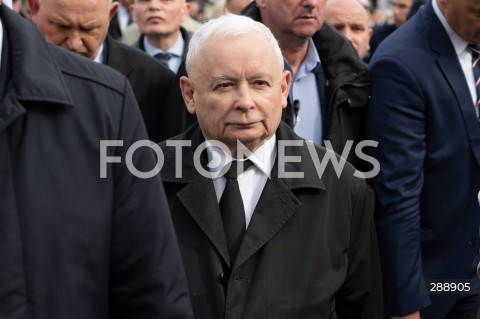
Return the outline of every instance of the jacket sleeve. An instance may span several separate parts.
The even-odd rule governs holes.
[[[423,186],[423,166],[426,150],[425,126],[426,116],[422,90],[409,69],[400,61],[391,57],[380,57],[371,62],[371,72],[373,83],[371,104],[367,118],[367,127],[368,139],[379,142],[378,147],[373,149],[371,154],[380,162],[380,172],[373,180],[377,201],[376,223],[383,273],[386,312],[388,316],[407,314],[421,309],[429,305],[430,299],[428,295],[421,292],[421,287],[425,287],[422,267],[420,213],[420,199]]]
[[[376,234],[373,216],[375,196],[372,188],[367,185],[365,181],[362,180],[355,197],[352,216],[350,222],[350,241],[348,255],[348,268],[346,278],[344,284],[336,296],[336,311],[339,319],[383,319],[383,296],[380,261]]]
[[[127,80],[124,85],[126,89],[121,122],[117,139],[123,140],[123,147],[115,147],[123,162],[113,164],[114,196],[114,204],[112,222],[110,281],[110,318],[134,318],[138,319],[155,318],[193,318],[184,271],[175,234],[163,188],[159,175],[146,179],[137,177],[130,171],[126,164],[127,151],[131,144],[139,140],[147,140],[146,131],[132,91]],[[150,147],[140,147],[133,154],[132,165],[141,172],[150,172],[157,163]]]

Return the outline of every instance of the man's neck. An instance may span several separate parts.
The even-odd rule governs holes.
[[[298,45],[294,46],[290,43],[287,45],[283,45],[279,41],[280,45],[284,57],[292,69],[295,77],[299,69],[307,54],[308,50],[308,43],[309,45],[308,39],[302,43],[298,43]]]
[[[159,34],[145,35],[145,37],[150,44],[155,47],[165,52],[167,52],[176,42],[179,36],[179,34],[178,29],[177,31],[167,34]]]

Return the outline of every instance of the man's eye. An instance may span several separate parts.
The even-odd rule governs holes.
[[[254,80],[254,85],[259,86],[269,86],[269,82],[264,80],[256,80],[255,82]]]
[[[57,28],[64,30],[66,30],[70,29],[70,26],[65,25],[61,25],[57,24],[57,26],[56,24]]]
[[[363,30],[365,29],[361,26],[352,26],[352,31],[359,32],[365,31]]]
[[[84,32],[88,32],[86,33],[94,31],[97,27],[81,27],[81,31]]]
[[[218,84],[215,88],[216,90],[220,89],[224,89],[229,88],[233,86],[233,83],[229,82],[226,82]]]

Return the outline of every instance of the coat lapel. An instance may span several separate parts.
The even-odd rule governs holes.
[[[230,267],[230,260],[222,223],[221,216],[212,180],[204,177],[198,174],[195,178],[184,187],[178,194],[180,200],[188,212],[209,239],[220,254],[228,266]]]
[[[191,126],[191,127],[177,138],[181,140],[188,140],[192,141],[192,147],[184,147],[184,152],[182,158],[182,177],[175,177],[176,156],[174,147],[167,148],[164,152],[165,156],[164,168],[161,171],[162,180],[166,182],[186,184],[176,195],[192,218],[211,242],[222,257],[225,263],[230,267],[230,262],[228,250],[219,208],[212,179],[203,176],[198,172],[193,163],[194,153],[197,148],[204,140],[198,124]],[[203,167],[206,167],[206,156],[201,159]]]
[[[325,186],[323,182],[316,173],[315,167],[305,144],[301,147],[295,147],[286,150],[285,155],[299,157],[302,162],[285,162],[285,172],[303,172],[305,177],[296,179],[290,178],[279,178],[277,169],[278,165],[278,158],[271,172],[271,177],[267,182],[257,205],[238,253],[233,269],[234,270],[240,266],[249,258],[261,249],[270,239],[274,237],[295,214],[298,213],[302,203],[298,197],[294,194],[293,190],[298,189],[305,188],[325,190]],[[277,131],[277,146],[279,140],[297,140],[301,139],[284,123],[281,123]]]
[[[264,246],[289,220],[300,208],[301,202],[292,190],[304,188],[326,190],[323,182],[318,176],[310,154],[305,144],[300,147],[293,147],[285,151],[285,155],[301,157],[301,162],[285,162],[285,172],[304,172],[304,177],[299,179],[285,178],[278,178],[278,158],[271,172],[271,178],[267,181],[244,238],[235,261],[235,265],[231,266],[219,208],[212,180],[201,175],[195,168],[193,162],[193,154],[203,140],[197,123],[177,138],[181,140],[192,140],[192,146],[184,148],[182,167],[182,178],[175,177],[175,149],[171,147],[164,150],[165,162],[162,171],[162,181],[167,182],[182,183],[186,185],[179,191],[177,195],[182,204],[222,257],[225,263],[233,270],[237,268]],[[277,140],[301,140],[285,123],[281,123],[277,131]]]
[[[123,51],[119,47],[118,43],[108,34],[105,41],[107,50],[107,54],[106,65],[110,66],[124,75],[124,76],[128,77],[133,70],[133,68],[128,59],[125,55]]]
[[[254,254],[272,238],[297,211],[301,204],[300,200],[298,199],[282,180],[277,178],[278,173],[274,167],[271,173],[272,178],[268,180],[265,186],[260,199],[255,210],[241,246],[235,261],[234,269],[238,267]]]
[[[437,64],[451,88],[456,98],[465,126],[473,154],[478,164],[480,164],[480,130],[475,111],[475,107],[472,103],[468,86],[463,75],[459,61],[454,49],[443,27],[438,19],[435,15],[430,3],[428,10],[424,10],[426,26],[432,36],[431,45],[432,50],[438,54]],[[446,52],[445,47],[452,48]]]
[[[469,91],[463,74],[457,65],[458,61],[453,62],[451,58],[445,55],[443,55],[438,58],[438,64],[450,85],[454,93],[458,103],[458,106],[462,116],[470,143],[473,154],[478,164],[480,165],[480,128],[475,111],[474,105],[472,103]]]

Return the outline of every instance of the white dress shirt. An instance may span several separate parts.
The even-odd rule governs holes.
[[[437,0],[432,0],[433,7],[436,14],[446,31],[453,45],[461,66],[467,82],[472,99],[473,104],[478,118],[480,112],[476,106],[477,97],[477,93],[475,85],[475,80],[473,72],[472,63],[472,56],[470,52],[467,47],[469,43],[462,39],[449,25],[446,19],[441,12],[436,1]]]
[[[252,161],[253,165],[237,177],[245,211],[245,219],[247,229],[265,185],[269,177],[276,158],[276,137],[274,135],[247,158]],[[226,180],[224,176],[218,176],[222,168],[234,159],[226,153],[226,155],[217,147],[206,141],[208,158],[209,163],[221,163],[224,165],[215,165],[218,167],[211,169],[214,186],[218,202],[219,202],[225,188]]]
[[[102,43],[97,54],[95,58],[94,57],[94,61],[98,63],[103,64],[104,58],[104,46]]]

